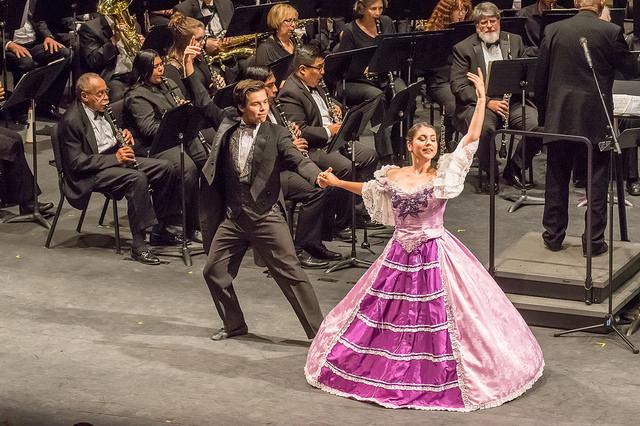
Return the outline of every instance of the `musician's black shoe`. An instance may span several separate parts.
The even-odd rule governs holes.
[[[135,260],[143,264],[150,265],[157,265],[161,263],[159,258],[151,252],[149,248],[145,246],[139,248],[131,248],[131,257]]]
[[[218,341],[238,336],[245,335],[248,333],[248,328],[246,324],[235,330],[231,331],[227,331],[224,327],[218,330],[211,336],[211,340]]]
[[[156,246],[175,245],[182,244],[182,239],[180,236],[170,233],[168,230],[164,229],[162,230],[155,230],[150,233],[149,238],[149,244],[152,246]]]
[[[342,260],[342,256],[340,253],[334,252],[326,248],[323,244],[316,245],[307,245],[303,248],[312,256],[318,259],[332,261]]]
[[[562,244],[552,244],[545,240],[543,240],[545,248],[546,248],[551,251],[556,252],[557,252],[563,249]]]
[[[633,182],[628,182],[627,185],[627,191],[629,195],[634,196],[640,196],[640,181],[637,181]]]
[[[329,266],[329,261],[317,259],[308,254],[303,250],[297,250],[297,256],[299,261],[302,267],[306,269],[315,269],[324,268]]]
[[[535,186],[531,183],[527,182],[523,183],[521,179],[521,170],[516,166],[507,166],[503,173],[503,177],[508,184],[513,187],[519,189],[524,189],[522,188],[530,189]]]
[[[36,108],[36,115],[38,119],[42,119],[50,121],[59,121],[63,116],[58,112],[58,108],[50,104],[39,104]]]
[[[335,238],[341,241],[347,242],[351,242],[351,229],[352,228],[348,227],[343,229],[336,232],[335,233]],[[357,241],[357,235],[356,237],[356,243]]]
[[[606,242],[602,242],[602,243],[595,245],[597,244],[592,244],[592,254],[591,252],[592,257],[595,257],[603,254],[607,252],[608,250],[608,246]],[[583,245],[583,257],[586,257],[586,248],[584,244]]]
[[[29,203],[27,204],[23,204],[19,206],[19,211],[20,215],[30,214],[34,213],[34,205],[33,203]],[[54,204],[50,202],[44,203],[38,202],[39,212],[41,212],[42,213],[52,209],[54,206]]]

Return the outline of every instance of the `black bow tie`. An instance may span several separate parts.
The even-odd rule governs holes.
[[[488,43],[484,42],[484,43],[488,49],[492,47],[499,47],[500,45],[500,40],[498,39],[497,41],[492,43]]]
[[[216,13],[216,7],[214,3],[213,3],[209,5],[202,3],[202,7],[203,9],[207,9],[213,13]]]
[[[256,129],[257,125],[255,124],[250,124],[242,123],[241,121],[239,128],[241,130],[250,130],[252,131]]]
[[[99,119],[100,117],[104,118],[105,117],[105,113],[104,112],[94,111],[94,120]]]

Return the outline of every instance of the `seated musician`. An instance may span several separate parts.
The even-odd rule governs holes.
[[[203,23],[197,19],[186,16],[181,13],[177,12],[172,16],[168,26],[172,33],[173,37],[173,43],[168,52],[165,64],[165,76],[173,80],[187,98],[191,99],[191,94],[186,85],[182,81],[185,76],[183,60],[185,49],[191,42],[193,38],[198,41],[199,45],[203,45],[206,37]],[[202,53],[194,60],[195,72],[195,78],[199,79],[204,87],[212,94],[218,89],[225,86],[225,81],[221,74],[221,70],[217,66],[208,64]]]
[[[301,137],[307,141],[309,146],[309,156],[323,171],[332,166],[334,173],[345,178],[351,175],[351,163],[350,158],[337,151],[327,153],[325,149],[330,139],[337,134],[340,127],[342,116],[340,108],[324,89],[321,84],[324,73],[324,61],[320,50],[313,46],[303,46],[297,50],[294,59],[294,73],[289,76],[283,86],[278,97],[285,113],[289,119],[298,125],[301,131]],[[355,152],[357,179],[362,180],[370,178],[376,168],[378,162],[375,150],[363,143],[357,142],[355,146]],[[337,192],[338,199],[333,203],[338,209],[336,223],[338,229],[346,228],[350,222],[349,196],[347,192],[341,190]],[[366,222],[364,212],[360,218]]]
[[[340,42],[336,49],[337,52],[346,51],[375,45],[375,39],[378,34],[396,33],[393,21],[387,16],[382,14],[387,1],[379,0],[358,0],[354,7],[355,20],[346,25],[341,35]],[[388,73],[377,75],[367,73],[367,75],[357,79],[346,81],[346,100],[349,106],[357,105],[380,94],[385,93],[371,121],[372,125],[380,124],[392,98],[396,92],[405,88],[406,84],[402,79],[393,77]],[[399,136],[399,122],[392,127],[382,128],[374,135],[376,152],[383,163],[392,163],[396,161],[403,150],[403,144]],[[342,90],[339,84],[337,89]],[[338,93],[339,98],[343,95]],[[397,141],[394,146],[393,140]]]
[[[100,15],[95,18],[82,24],[78,32],[80,46],[79,51],[80,61],[84,69],[98,74],[106,81],[110,91],[110,98],[114,101],[122,99],[126,90],[134,82],[134,75],[132,71],[132,63],[135,52],[128,48],[130,42],[123,36],[126,26],[122,24],[117,25],[111,16]],[[136,30],[139,35],[140,29],[136,24]]]
[[[3,181],[3,190],[0,196],[2,207],[18,204],[20,215],[33,213],[35,206],[33,192],[34,178],[25,158],[23,141],[20,134],[12,130],[0,126],[0,177]],[[48,203],[39,203],[39,212],[50,210],[55,205]],[[0,83],[0,102],[5,100],[5,91]],[[37,193],[40,194],[39,188]]]
[[[256,51],[256,65],[266,66],[279,59],[294,53],[300,39],[296,38],[295,31],[297,27],[298,17],[298,11],[292,6],[285,3],[281,3],[273,6],[269,11],[267,18],[267,24],[273,34],[259,44]],[[287,76],[294,70],[290,69],[287,73]]]
[[[453,47],[453,60],[450,79],[452,91],[456,98],[456,125],[459,131],[464,131],[470,122],[476,103],[475,89],[469,82],[466,74],[480,68],[486,76],[490,61],[525,57],[525,49],[521,37],[515,34],[500,31],[500,11],[492,2],[482,2],[474,8],[472,16],[477,32],[457,44]],[[488,176],[489,160],[489,144],[494,142],[494,135],[497,129],[502,127],[506,119],[510,128],[531,131],[538,127],[538,116],[536,107],[528,99],[525,105],[526,113],[526,123],[522,124],[522,103],[519,94],[513,94],[509,102],[501,98],[489,99],[477,154],[480,169]],[[526,145],[527,151],[523,159],[519,144],[514,149],[514,154],[505,167],[503,177],[511,185],[521,188],[524,184],[520,179],[521,169],[530,167],[533,156],[541,149],[541,140],[528,138]],[[488,181],[481,184],[481,192],[489,192]]]
[[[39,25],[35,22],[33,13],[37,5],[37,0],[27,0],[24,6],[23,20],[20,28],[14,30],[12,34],[5,34],[6,40],[6,58],[8,71],[12,71],[15,83],[26,73],[38,67],[63,58],[69,65],[72,51],[56,40],[51,32],[43,25]],[[62,98],[68,77],[70,68],[68,65],[53,82],[49,89],[38,102],[36,112],[38,116],[45,119],[57,120],[61,117],[58,111],[58,107]]]
[[[327,260],[338,260],[342,257],[339,253],[328,250],[322,241],[324,221],[318,219],[324,216],[326,205],[325,191],[318,187],[309,183],[306,179],[296,172],[291,170],[280,170],[280,180],[285,200],[300,203],[301,207],[298,216],[297,226],[294,239],[294,243],[298,257],[303,267],[324,267],[328,265]],[[265,82],[270,103],[270,107],[267,120],[286,127],[283,121],[283,112],[279,111],[275,101],[278,91],[274,74],[266,67],[256,66],[247,68],[246,78]],[[297,136],[292,141],[301,152],[308,152],[307,141]],[[305,251],[314,257],[309,257],[304,254]],[[290,124],[297,130],[295,123]]]
[[[445,128],[445,141],[447,152],[453,152],[456,144],[452,137],[455,131],[453,123],[453,119],[455,111],[455,97],[452,92],[449,80],[450,74],[450,65],[445,65],[441,67],[425,70],[426,94],[444,108],[444,115],[443,124]],[[416,28],[423,31],[436,31],[446,29],[450,24],[470,20],[471,18],[472,4],[470,0],[440,0],[428,20],[420,21]]]
[[[556,0],[537,0],[536,2],[522,8],[517,12],[517,16],[526,17],[525,30],[526,36],[524,41],[527,46],[538,48],[540,44],[541,31],[542,27],[542,12],[556,8]]]
[[[164,65],[159,55],[154,50],[148,49],[139,52],[134,59],[133,68],[137,77],[136,83],[126,91],[124,102],[124,119],[137,141],[135,148],[137,154],[141,156],[149,155],[152,143],[160,127],[164,113],[185,102],[184,95],[173,81],[164,77]],[[197,196],[200,171],[204,165],[207,157],[205,143],[211,143],[206,141],[200,135],[192,140],[185,142],[185,155],[184,174],[187,204],[187,238],[201,242],[200,234],[196,229],[198,218]],[[171,162],[177,170],[180,170],[180,147],[176,142],[176,146],[166,150],[152,155],[151,157],[165,159]]]
[[[96,73],[86,73],[79,77],[76,86],[76,100],[65,112],[58,130],[63,166],[69,184],[67,198],[74,207],[81,209],[86,206],[92,191],[100,190],[114,193],[127,198],[129,224],[133,238],[131,252],[133,259],[145,264],[160,264],[159,260],[150,250],[145,240],[147,230],[151,228],[150,243],[163,242],[174,239],[164,226],[169,218],[177,214],[176,192],[177,171],[169,161],[135,156],[132,146],[119,146],[116,138],[114,124],[109,116],[104,114],[110,96],[105,81]],[[135,144],[131,132],[124,128],[123,135],[126,144]],[[149,185],[153,191],[153,203],[149,190]]]

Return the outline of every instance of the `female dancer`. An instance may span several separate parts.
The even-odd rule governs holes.
[[[486,102],[482,74],[478,69],[478,75],[468,74],[475,87],[478,101],[468,132],[454,153],[441,156],[437,169],[430,163],[438,150],[436,133],[432,127],[423,123],[417,124],[409,131],[407,144],[413,163],[407,167],[386,166],[376,174],[376,179],[365,183],[341,181],[329,169],[319,175],[318,182],[322,187],[336,186],[362,195],[373,219],[396,227],[394,235],[382,254],[343,300],[327,316],[311,346],[305,367],[306,378],[310,384],[333,394],[373,402],[389,408],[466,411],[498,406],[522,394],[541,376],[544,364],[541,349],[525,322],[485,269],[469,251],[442,226],[446,200],[460,194],[480,137]]]

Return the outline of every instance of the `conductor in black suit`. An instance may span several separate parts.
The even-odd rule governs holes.
[[[479,67],[486,76],[490,61],[525,57],[525,48],[520,36],[500,31],[500,12],[493,3],[484,2],[477,5],[471,13],[477,32],[454,46],[450,80],[452,91],[456,98],[456,126],[459,130],[466,129],[472,117],[476,102],[475,89],[466,76],[468,72],[474,72]],[[526,122],[523,124],[521,96],[513,93],[509,104],[501,97],[488,100],[486,113],[477,154],[480,169],[488,173],[489,163],[489,144],[493,143],[496,130],[502,127],[507,116],[509,128],[530,131],[538,127],[538,117],[536,107],[530,101],[525,102]],[[527,139],[525,158],[523,158],[519,144],[504,170],[503,176],[508,183],[521,188],[524,183],[520,181],[521,169],[530,167],[532,158],[540,149],[541,143],[536,139]],[[485,182],[482,187],[483,192],[489,192]]]
[[[637,63],[624,40],[622,27],[598,19],[606,0],[577,0],[576,4],[580,10],[577,16],[546,26],[537,66],[535,90],[537,103],[544,118],[545,132],[585,136],[593,142],[593,172],[591,202],[592,206],[592,255],[598,255],[607,252],[604,234],[607,223],[606,203],[608,179],[609,152],[600,152],[597,144],[605,139],[609,133],[607,122],[592,75],[579,41],[582,36],[586,38],[595,71],[610,114],[613,110],[612,88],[616,71],[621,72],[627,79],[637,75]],[[553,251],[561,250],[568,223],[568,188],[573,159],[583,147],[572,143],[555,140],[547,143],[547,165],[543,224],[545,229],[543,239],[546,247]],[[583,235],[583,250],[586,250],[586,242]]]
[[[280,169],[285,166],[294,169],[310,183],[314,183],[320,171],[317,166],[303,156],[293,144],[286,129],[267,121],[269,99],[264,83],[254,80],[243,80],[238,83],[234,91],[234,102],[242,116],[233,118],[225,117],[217,132],[210,156],[203,171],[205,181],[201,186],[202,195],[203,231],[212,230],[214,234],[203,273],[224,327],[212,336],[213,341],[248,333],[248,329],[232,284],[249,244],[259,254],[296,313],[308,337],[314,338],[323,318],[316,296],[298,260],[284,215],[282,195],[280,185]]]
[[[132,257],[143,264],[160,264],[159,260],[150,250],[145,241],[147,228],[152,228],[152,234],[161,235],[167,233],[164,224],[168,218],[177,214],[177,203],[175,198],[177,173],[171,163],[167,160],[136,157],[131,146],[119,146],[116,139],[114,123],[104,113],[109,97],[105,81],[96,73],[86,73],[79,77],[76,87],[77,100],[66,110],[58,129],[58,135],[62,157],[63,169],[67,178],[65,182],[65,196],[73,206],[79,209],[85,208],[93,191],[105,191],[127,198],[129,224],[133,236],[132,247]],[[131,133],[125,129],[123,135],[126,142],[130,144],[134,143]],[[153,189],[153,202],[152,204],[149,186]],[[134,160],[138,167],[131,167]]]

